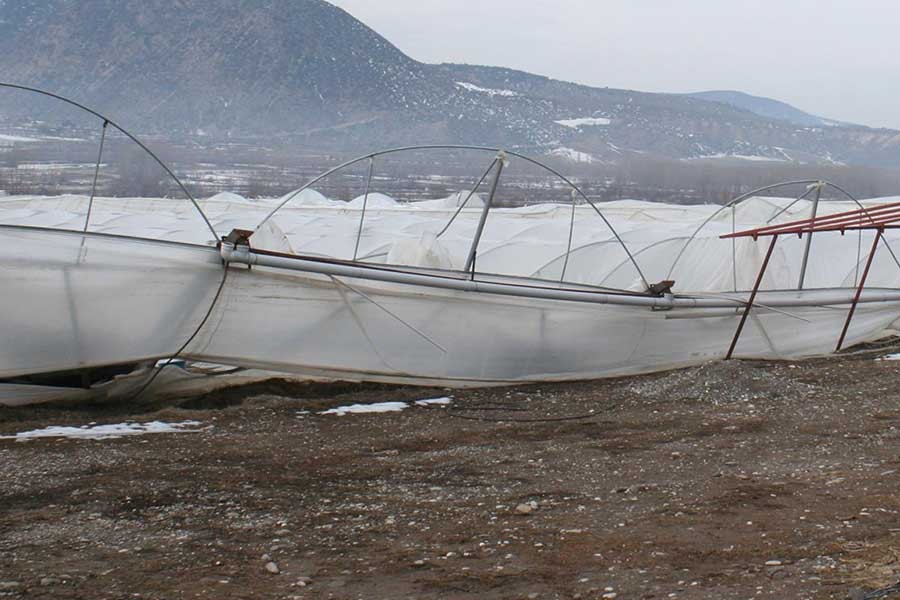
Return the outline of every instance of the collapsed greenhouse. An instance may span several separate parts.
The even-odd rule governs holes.
[[[321,378],[461,387],[596,378],[671,369],[729,357],[781,359],[820,355],[888,334],[900,316],[900,271],[891,228],[899,209],[889,198],[860,202],[836,186],[815,180],[782,184],[801,191],[790,199],[766,196],[780,185],[751,192],[724,206],[678,206],[636,201],[596,203],[555,170],[519,153],[480,147],[452,148],[482,156],[485,170],[474,186],[441,199],[397,202],[377,190],[377,165],[385,156],[451,149],[424,145],[369,154],[343,165],[282,198],[253,200],[226,193],[199,202],[183,189],[186,199],[82,196],[11,196],[0,198],[0,227],[7,243],[0,259],[1,381],[20,387],[49,374],[98,371],[112,367],[145,368],[173,358]],[[521,163],[545,171],[571,188],[571,202],[499,208],[504,182]],[[336,171],[362,165],[368,173],[357,198],[325,198],[315,185]],[[843,200],[824,200],[828,191],[841,195]]]

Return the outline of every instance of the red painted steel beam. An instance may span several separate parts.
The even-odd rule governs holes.
[[[774,235],[799,234],[823,231],[841,231],[849,229],[878,229],[896,223],[900,220],[900,203],[895,203],[890,205],[818,217],[814,219],[805,219],[777,225],[763,227],[722,235],[722,239],[745,237],[758,237]]]
[[[779,235],[774,235],[770,244],[756,281],[735,334],[730,347],[726,356],[726,360],[731,360],[742,332],[754,303],[775,247]]]
[[[838,352],[842,349],[843,345],[862,293],[873,262],[874,257],[876,253],[878,244],[882,235],[882,231],[878,230],[873,242],[861,280],[857,289],[835,351]]]

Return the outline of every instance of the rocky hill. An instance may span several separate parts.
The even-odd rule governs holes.
[[[751,95],[743,92],[730,90],[710,91],[693,93],[689,96],[701,99],[722,103],[746,110],[758,115],[773,119],[787,121],[796,125],[812,127],[821,127],[825,126],[832,127],[850,125],[841,122],[817,116],[801,110],[784,102],[768,98]]]
[[[678,159],[797,161],[900,166],[900,132],[852,126],[831,127],[815,122],[801,123],[716,98],[587,87],[508,69],[450,64],[432,65],[415,61],[348,13],[320,0],[0,0],[0,79],[55,90],[103,111],[140,131],[177,135],[201,133],[210,138],[236,137],[280,140],[307,148],[353,150],[409,143],[466,143],[500,145],[582,161],[614,161],[644,153]],[[20,115],[27,102],[0,105],[7,117]]]

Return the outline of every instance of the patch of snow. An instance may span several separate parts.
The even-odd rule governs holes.
[[[168,423],[155,421],[148,423],[126,423],[102,425],[88,425],[80,427],[51,426],[43,429],[28,431],[9,436],[0,436],[0,439],[14,439],[18,442],[28,441],[33,439],[48,438],[86,439],[97,440],[114,439],[126,436],[168,433],[188,433],[198,431],[197,427],[202,424],[197,421],[186,421],[179,423]]]
[[[38,138],[26,136],[7,134],[0,134],[0,142],[15,143],[36,143],[44,141],[63,141],[80,142],[85,140],[81,138],[76,138],[56,136],[43,136]]]
[[[900,361],[900,354],[892,354],[890,355],[886,355],[875,360],[879,361]]]
[[[780,158],[764,156],[754,155],[728,154],[724,153],[715,153],[717,154],[704,155],[686,160],[726,159],[730,159],[761,162],[786,162],[785,158]]]
[[[17,142],[24,143],[32,143],[40,141],[35,138],[20,136],[4,134],[0,134],[0,142],[8,142],[13,143]]]
[[[731,156],[737,159],[749,161],[770,162],[784,162],[784,158],[769,157],[765,156],[751,155],[740,155],[736,154]]]
[[[37,141],[58,141],[79,142],[87,141],[82,138],[78,138],[58,136],[43,136]]]
[[[775,146],[774,149],[780,153],[784,158],[785,160],[789,161],[793,161],[793,157],[789,154],[788,154],[784,148]]]
[[[605,126],[611,124],[611,120],[607,118],[575,118],[577,119],[558,120],[554,123],[573,129],[578,129],[582,127],[595,126]]]
[[[444,397],[442,398],[430,399],[414,401],[416,406],[430,406],[434,405],[445,406],[452,404],[452,399],[448,397]]]
[[[21,170],[40,171],[75,170],[80,169],[93,168],[95,164],[93,163],[62,163],[49,162],[45,163],[19,163],[16,168]],[[101,162],[101,168],[105,168],[107,164]]]
[[[410,407],[410,404],[405,402],[382,402],[384,403],[366,404],[357,404],[339,407],[320,412],[319,415],[329,415],[344,416],[348,414],[374,414],[400,412]],[[415,401],[411,404],[417,407],[440,406],[446,406],[452,404],[452,399],[448,397],[443,398],[427,399]]]
[[[344,416],[348,414],[361,414],[378,413],[401,412],[410,406],[404,402],[382,402],[384,403],[366,404],[357,404],[338,407],[318,413],[324,415],[329,415]]]
[[[455,82],[457,86],[470,92],[486,94],[492,97],[494,96],[509,97],[515,97],[519,95],[517,92],[511,90],[499,89],[484,88],[468,82]]]
[[[551,155],[561,157],[574,162],[581,163],[588,163],[588,164],[596,162],[596,158],[590,154],[578,151],[574,149],[565,147],[559,147],[550,152]]]

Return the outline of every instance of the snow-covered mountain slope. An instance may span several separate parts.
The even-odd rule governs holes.
[[[563,148],[609,162],[644,153],[679,159],[750,156],[782,160],[892,166],[900,164],[900,132],[851,126],[835,127],[795,123],[719,102],[688,96],[588,87],[508,69],[454,64],[430,65],[414,60],[346,12],[322,0],[179,0],[21,0],[0,3],[0,79],[52,89],[98,108],[141,131],[171,135],[202,130],[208,137],[253,137],[320,150],[355,150],[414,142],[491,144],[524,148],[533,153],[551,153]],[[0,122],[21,117],[32,104],[0,93]]]

